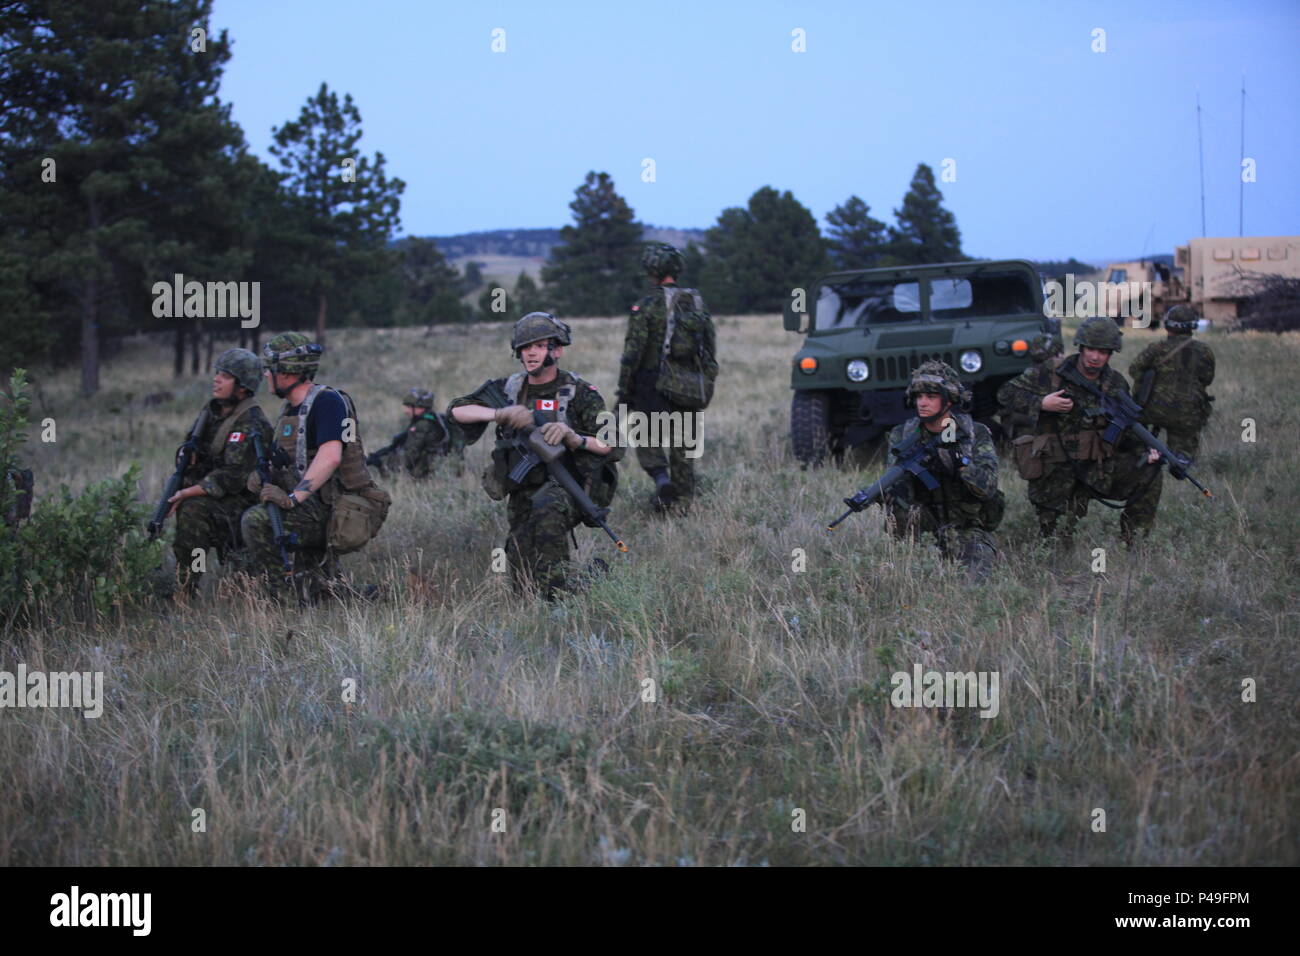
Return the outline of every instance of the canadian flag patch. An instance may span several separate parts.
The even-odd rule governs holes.
[[[547,411],[556,411],[556,404],[555,400],[537,399],[535,406],[536,410]]]
[[[241,432],[236,431],[230,433],[228,440],[231,443],[237,443],[242,442],[245,438],[245,434]]]

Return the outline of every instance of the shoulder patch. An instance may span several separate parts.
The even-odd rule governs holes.
[[[640,310],[640,305],[639,304],[632,306],[632,307],[631,311],[636,312]]]
[[[242,443],[245,439],[245,433],[237,431],[233,431],[229,434],[228,443]]]

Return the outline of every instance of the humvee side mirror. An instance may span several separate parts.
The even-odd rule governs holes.
[[[788,331],[799,332],[803,332],[807,317],[807,313],[803,311],[797,311],[794,307],[795,304],[792,298],[786,300],[783,311],[783,321],[784,329]]]

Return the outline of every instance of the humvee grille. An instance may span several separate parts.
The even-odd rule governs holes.
[[[881,357],[876,359],[875,380],[879,382],[886,381],[896,381],[905,382],[910,380],[912,371],[925,361],[939,360],[953,367],[953,355],[950,351],[945,353],[923,354],[913,353],[909,356],[899,356]]]

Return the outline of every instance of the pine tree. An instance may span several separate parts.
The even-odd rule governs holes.
[[[959,232],[954,215],[942,207],[943,196],[935,184],[934,173],[928,165],[922,163],[917,166],[908,191],[903,198],[902,208],[894,211],[898,226],[890,228],[890,258],[898,264],[918,264],[964,260]]]
[[[878,265],[881,257],[887,250],[887,224],[870,216],[870,207],[854,194],[842,204],[834,208],[826,217],[830,225],[828,246],[835,268],[844,270],[872,268]]]
[[[401,276],[405,306],[400,312],[410,324],[423,324],[427,325],[460,320],[462,313],[459,300],[462,277],[446,260],[436,243],[427,238],[409,237],[396,244],[401,253]]]
[[[828,270],[827,250],[813,214],[788,191],[781,193],[766,185],[751,195],[747,208],[733,207],[722,211],[717,224],[706,232],[707,275],[701,279],[701,289],[712,310],[725,313],[781,311],[793,290]]]
[[[542,304],[543,296],[536,283],[526,271],[522,269],[516,281],[512,300],[512,304],[519,317],[534,311],[547,311]]]
[[[639,264],[643,231],[629,205],[615,190],[614,183],[607,173],[589,172],[570,205],[575,223],[561,229],[561,244],[553,248],[542,274],[549,298],[564,317],[621,315],[643,292],[644,281]]]
[[[387,247],[392,234],[399,226],[400,196],[406,186],[402,180],[386,176],[384,154],[377,152],[373,159],[360,154],[358,144],[363,135],[360,112],[349,93],[342,100],[323,83],[317,93],[308,99],[297,119],[272,130],[275,143],[270,149],[286,172],[285,188],[301,199],[299,229],[305,240],[297,271],[316,303],[316,341],[324,345],[329,296],[365,276],[372,276],[392,269],[394,253]]]

